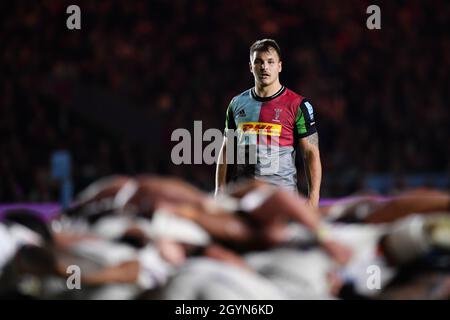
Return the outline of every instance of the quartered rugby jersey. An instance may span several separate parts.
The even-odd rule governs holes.
[[[234,149],[236,155],[234,161],[233,169],[227,179],[233,181],[243,178],[254,177],[261,180],[293,190],[297,190],[297,172],[295,164],[295,152],[298,139],[308,136],[316,132],[314,115],[312,106],[305,98],[288,89],[283,86],[277,93],[269,97],[258,97],[253,88],[248,90],[233,98],[227,109],[225,133],[230,145],[230,137],[235,144]],[[229,152],[227,147],[227,156]]]

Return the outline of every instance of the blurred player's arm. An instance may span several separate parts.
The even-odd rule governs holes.
[[[226,248],[219,244],[213,243],[208,246],[204,251],[204,255],[210,258],[214,259],[240,267],[248,270],[252,270],[249,265],[245,261],[245,260],[238,255],[238,254],[231,250]]]
[[[299,146],[302,152],[304,165],[308,184],[308,201],[310,205],[316,208],[318,207],[320,195],[320,188],[322,176],[322,169],[320,156],[319,143],[318,133],[316,132],[306,137],[299,139]]]
[[[111,266],[106,267],[94,273],[87,274],[83,274],[81,281],[85,284],[90,285],[101,285],[115,283],[136,283],[139,275],[140,265],[139,260],[131,260],[117,265]]]

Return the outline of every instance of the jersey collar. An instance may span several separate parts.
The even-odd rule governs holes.
[[[274,94],[268,97],[261,97],[256,94],[254,86],[251,90],[251,94],[254,99],[261,102],[266,102],[274,99],[281,95],[285,90],[285,88],[284,86],[280,86],[282,87]]]

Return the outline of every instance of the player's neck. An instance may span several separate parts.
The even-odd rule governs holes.
[[[269,97],[275,94],[280,90],[282,86],[279,81],[276,81],[276,82],[268,86],[263,86],[256,84],[255,85],[255,93],[260,97]]]

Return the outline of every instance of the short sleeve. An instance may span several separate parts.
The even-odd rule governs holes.
[[[233,110],[234,98],[229,104],[226,112],[225,131],[225,135],[227,135],[228,130],[231,129],[236,130],[236,124],[234,118],[234,114]]]
[[[306,137],[316,132],[317,132],[313,107],[309,101],[305,99],[303,99],[297,111],[297,115],[295,123],[298,136],[300,138]]]

